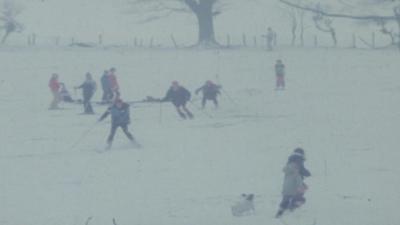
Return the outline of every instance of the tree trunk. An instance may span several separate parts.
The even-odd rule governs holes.
[[[198,45],[202,45],[211,46],[219,45],[216,41],[215,39],[213,13],[213,7],[216,1],[217,0],[201,0],[198,2],[194,0],[185,0],[185,2],[195,14],[197,18],[198,24]]]
[[[213,14],[212,9],[213,5],[212,1],[200,1],[199,6],[198,4],[198,9],[195,13],[198,21],[198,44],[213,45],[217,44],[215,37],[213,19]]]

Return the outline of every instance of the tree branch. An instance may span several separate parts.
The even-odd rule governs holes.
[[[358,16],[354,16],[345,14],[329,13],[325,12],[321,10],[305,6],[300,5],[286,0],[279,0],[280,2],[290,6],[293,7],[307,11],[308,11],[320,14],[324,16],[331,17],[335,17],[348,19],[363,20],[396,20],[396,17],[392,16],[386,16],[372,15]]]

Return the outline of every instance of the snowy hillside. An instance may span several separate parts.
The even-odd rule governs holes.
[[[310,187],[307,205],[285,218],[292,224],[346,224],[359,225],[396,224],[400,217],[396,211],[399,183],[396,178],[398,173],[397,129],[399,125],[398,102],[399,96],[397,52],[335,51],[315,50],[311,51],[287,50],[270,53],[259,51],[208,51],[200,52],[182,51],[128,52],[95,50],[91,51],[67,50],[52,51],[43,49],[1,52],[0,57],[3,69],[1,94],[2,128],[0,162],[0,198],[1,224],[83,224],[88,217],[93,216],[92,224],[110,224],[113,217],[121,224],[280,224],[273,216],[278,206],[283,175],[281,171],[288,155],[294,147],[301,146],[307,150],[307,164],[314,176],[306,181]],[[224,93],[221,97],[221,108],[216,111],[210,107],[203,112],[198,110],[199,102],[197,96],[189,107],[194,111],[196,119],[192,121],[181,121],[170,104],[138,104],[132,108],[132,131],[145,148],[138,150],[127,149],[127,141],[120,130],[115,141],[115,150],[101,154],[95,152],[104,146],[109,127],[107,122],[95,125],[95,121],[106,108],[95,105],[96,116],[77,115],[82,111],[81,105],[64,105],[65,110],[47,111],[50,95],[46,85],[50,74],[56,70],[70,87],[81,82],[86,71],[94,72],[97,80],[102,69],[111,65],[117,66],[123,98],[131,100],[142,99],[145,95],[163,96],[170,81],[176,79],[192,91],[207,79],[214,79],[217,72],[225,90],[234,102]],[[256,193],[256,215],[236,219],[230,213],[230,207],[242,193]],[[288,89],[281,92],[274,92],[273,61],[281,57],[288,66]],[[76,141],[93,125],[93,130],[75,146]],[[100,99],[100,91],[95,98]]]

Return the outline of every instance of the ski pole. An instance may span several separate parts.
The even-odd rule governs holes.
[[[239,104],[235,101],[233,99],[227,92],[224,88],[221,88],[221,89],[224,94],[228,99],[230,101],[237,106],[239,106]],[[220,75],[216,74],[216,79],[219,85],[222,87],[220,83],[219,76]]]
[[[98,123],[97,121],[96,123],[91,126],[86,130],[82,133],[82,134],[74,144],[72,145],[71,146],[68,150],[70,150],[74,149],[77,145],[81,143],[84,138],[93,130]]]

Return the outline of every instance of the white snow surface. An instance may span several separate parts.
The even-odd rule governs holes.
[[[86,43],[96,39],[99,32],[104,35],[106,45],[131,41],[134,36],[165,38],[170,42],[169,36],[172,32],[180,42],[192,45],[196,40],[195,20],[191,14],[174,15],[165,20],[147,24],[137,24],[137,18],[124,13],[127,0],[84,0],[18,0],[24,9],[19,17],[25,26],[24,32],[10,35],[9,46],[0,48],[0,126],[0,225],[83,225],[91,217],[89,225],[111,224],[114,217],[118,225],[189,225],[215,224],[224,225],[272,224],[307,225],[398,225],[400,218],[397,207],[400,200],[398,129],[400,125],[399,102],[400,96],[399,53],[393,50],[375,51],[323,48],[319,49],[279,47],[276,51],[268,52],[262,49],[208,50],[136,49],[132,48],[63,48],[71,36]],[[107,106],[94,105],[96,116],[79,115],[83,107],[78,104],[62,104],[63,110],[48,111],[51,95],[47,86],[51,73],[57,72],[75,98],[80,98],[80,92],[74,93],[73,86],[81,84],[86,72],[91,72],[98,82],[103,70],[116,66],[123,100],[141,100],[147,96],[162,97],[174,79],[193,92],[193,103],[187,106],[195,113],[195,120],[182,121],[171,104],[146,103],[131,105],[131,130],[143,149],[132,149],[119,129],[111,151],[98,153],[104,147],[110,126],[109,117],[105,122],[95,123]],[[242,32],[261,36],[267,25],[272,25],[283,40],[290,40],[290,30],[288,17],[276,1],[255,1],[240,8],[236,0],[216,21],[216,33],[218,40],[224,40],[227,33],[233,34],[232,41],[240,42]],[[293,149],[300,146],[305,149],[307,157],[306,166],[313,174],[305,180],[309,187],[306,204],[294,212],[283,216],[283,221],[273,218],[278,208],[283,177],[282,168]],[[215,111],[210,103],[204,111],[199,110],[200,99],[193,91],[209,79],[222,83],[224,91],[220,97],[220,108]],[[255,193],[255,215],[233,217],[230,210],[243,193]],[[279,58],[285,62],[287,71],[287,90],[275,91],[274,62]],[[344,22],[338,26],[339,40],[355,31]],[[37,33],[39,43],[37,47],[24,47],[27,35]],[[55,48],[49,40],[61,35],[63,45]],[[370,35],[371,27],[357,27],[359,31]],[[101,97],[100,82],[95,98],[97,102]],[[310,45],[314,32],[310,27],[308,31]],[[326,35],[326,44],[331,42]]]
[[[398,134],[399,121],[398,102],[400,96],[398,52],[324,49],[282,49],[271,53],[262,50],[192,51],[160,51],[50,49],[4,49],[0,54],[1,69],[1,106],[0,199],[1,225],[19,225],[84,224],[88,217],[94,217],[89,224],[111,224],[112,217],[120,224],[281,224],[273,217],[278,207],[283,176],[282,168],[294,147],[302,146],[307,152],[306,165],[314,175],[305,181],[311,186],[306,195],[307,203],[300,209],[283,217],[287,224],[362,225],[397,224],[400,219],[397,209],[399,199]],[[113,149],[104,153],[95,152],[103,147],[110,127],[109,120],[96,125],[96,120],[106,107],[95,105],[96,116],[77,115],[83,110],[79,104],[62,104],[64,110],[51,111],[47,110],[51,97],[47,85],[51,72],[57,72],[70,89],[81,82],[86,71],[92,71],[97,81],[103,69],[116,66],[124,100],[139,100],[148,95],[163,96],[171,80],[177,80],[192,91],[208,79],[216,80],[216,73],[224,89],[220,109],[214,110],[210,104],[204,112],[198,110],[200,97],[193,95],[194,103],[188,106],[195,114],[195,120],[181,121],[170,103],[137,104],[132,106],[131,115],[132,119],[131,130],[144,147],[140,149],[127,149],[127,141],[120,129],[117,133]],[[238,218],[230,215],[230,208],[242,193],[255,193],[255,215]],[[273,65],[276,58],[282,58],[287,66],[287,90],[274,92]],[[73,146],[90,127],[94,127],[81,142]],[[99,99],[102,94],[98,91],[94,99]]]

